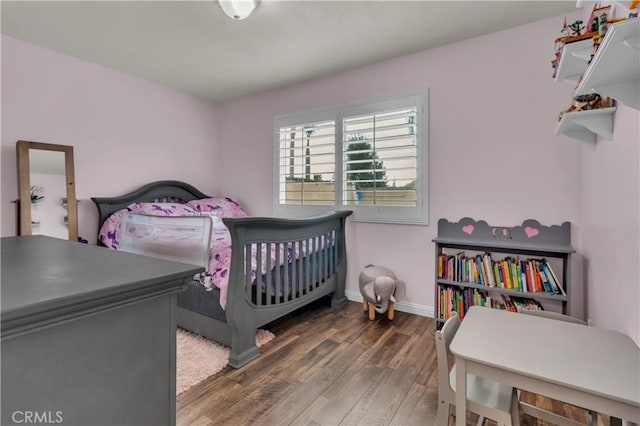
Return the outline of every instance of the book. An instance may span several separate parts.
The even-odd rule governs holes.
[[[501,288],[505,288],[505,284],[501,269],[499,265],[500,261],[495,261],[493,264],[494,274],[496,282],[496,286]]]
[[[545,260],[547,259],[543,259],[543,261],[551,275],[551,276],[560,292],[563,296],[566,296],[566,292],[564,290],[562,285],[558,279],[550,264]]]
[[[475,265],[478,275],[478,283],[482,285],[488,285],[486,281],[485,274],[483,269],[483,265],[482,258],[480,255],[476,255],[474,259],[475,261]]]
[[[458,252],[455,256],[455,272],[453,278],[454,281],[462,281],[462,260],[464,257],[464,252],[462,251],[463,252]]]
[[[482,257],[485,274],[485,275],[488,279],[488,285],[493,288],[496,284],[492,267],[492,263],[491,254],[486,252],[485,252]]]
[[[525,292],[530,292],[530,288],[529,288],[527,280],[526,267],[526,262],[524,261],[519,261],[518,267],[519,269],[521,282],[522,284],[522,291]]]
[[[546,263],[543,259],[539,265],[540,271],[544,280],[546,281],[548,288],[548,292],[555,294],[559,294],[559,290],[557,284],[554,282],[550,272]]]
[[[542,286],[545,292],[553,294],[554,293],[553,288],[547,279],[545,274],[542,270],[538,270],[538,273],[540,277],[542,284]]]
[[[490,306],[491,300],[486,292],[471,288],[461,289],[456,286],[438,285],[439,297],[439,318],[445,320],[449,318],[452,311],[455,311],[462,319],[470,307],[475,305],[482,306]]]
[[[526,261],[525,264],[525,271],[528,290],[530,292],[534,292],[536,291],[535,284],[533,269],[532,265],[530,261]]]
[[[519,312],[523,310],[543,310],[542,304],[536,300],[524,297],[516,297],[512,296],[511,299],[517,310]]]
[[[478,268],[478,265],[477,258],[469,258],[472,267],[473,273],[473,282],[479,284],[481,283],[480,276],[480,272]]]
[[[506,288],[510,289],[514,288],[513,287],[509,271],[509,267],[508,262],[507,260],[503,260],[501,263],[502,272],[504,277],[505,285]]]
[[[513,259],[511,264],[512,266],[512,271],[514,279],[515,284],[515,288],[519,291],[523,292],[521,280],[521,275],[519,269],[519,263],[517,259]]]
[[[539,265],[538,267],[539,262],[536,260],[531,259],[532,265],[532,269],[534,276],[534,280],[535,284],[536,292],[541,292],[546,291],[543,287],[541,278],[539,272]]]

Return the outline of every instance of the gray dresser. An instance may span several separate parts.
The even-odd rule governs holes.
[[[42,236],[1,238],[1,425],[40,423],[75,425],[175,425],[175,372],[176,294],[201,267],[135,255]]]

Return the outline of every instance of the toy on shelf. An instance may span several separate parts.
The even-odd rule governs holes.
[[[560,32],[565,35],[555,39],[555,58],[551,61],[553,72],[552,78],[556,78],[557,70],[562,55],[564,46],[567,44],[591,38],[599,34],[597,32],[589,31],[591,32],[581,33],[585,28],[582,20],[577,20],[568,26],[565,16],[563,26]]]
[[[565,16],[561,32],[562,36],[555,40],[555,58],[551,61],[553,72],[552,78],[556,78],[559,64],[563,51],[565,45],[587,39],[593,39],[593,47],[589,63],[597,51],[610,25],[628,19],[627,17],[613,18],[613,6],[609,5],[601,7],[599,3],[595,3],[586,25],[583,25],[583,20],[577,20],[570,24],[567,24],[567,20]],[[629,10],[637,9],[640,5],[640,0],[630,2]],[[633,17],[633,11],[629,16]]]
[[[567,27],[571,37],[575,37],[584,35],[580,32],[586,28],[581,24],[583,24],[583,20],[576,20],[571,24]],[[566,20],[565,22],[565,28],[566,26]]]
[[[595,93],[580,95],[573,98],[572,104],[569,109],[564,111],[560,112],[558,119],[560,121],[565,113],[592,110],[596,109],[607,108],[613,106],[613,99],[608,97],[602,98],[599,94]]]
[[[609,25],[611,20],[613,11],[610,5],[601,8],[597,2],[593,8],[589,19],[587,25],[590,31],[599,33],[600,36],[604,36]]]
[[[592,53],[591,54],[587,65],[591,64],[592,61],[596,53],[599,48],[602,41],[602,37],[599,35],[593,37]],[[581,76],[578,83],[581,81],[582,77]]]
[[[587,62],[590,64],[598,49],[610,25],[628,19],[627,17],[613,18],[613,10],[611,5],[603,7],[599,7],[597,3],[593,9],[587,25],[597,34],[593,36],[593,48],[590,60]],[[629,9],[632,9],[633,4],[631,4]],[[637,1],[635,6],[637,8]]]

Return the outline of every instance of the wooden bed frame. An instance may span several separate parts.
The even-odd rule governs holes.
[[[177,322],[179,326],[231,347],[229,365],[237,369],[260,355],[255,340],[257,328],[275,320],[323,296],[332,295],[331,306],[336,308],[347,304],[345,293],[346,265],[345,222],[351,211],[341,211],[306,219],[288,219],[261,217],[227,218],[222,220],[231,233],[232,249],[226,309],[221,311],[219,319],[177,306]],[[118,197],[106,198],[92,198],[99,211],[99,230],[110,215],[136,202],[170,202],[181,203],[210,197],[187,183],[176,181],[158,181],[144,186],[130,193]],[[265,256],[266,267],[272,272],[251,280],[251,269],[245,260],[250,258],[251,249],[261,253],[261,248],[279,253],[292,245],[305,253],[313,252],[314,248],[317,253],[294,260],[287,266],[271,266],[271,256]],[[258,254],[258,264],[263,263]],[[330,248],[318,251],[318,247]],[[280,256],[276,253],[276,265]]]

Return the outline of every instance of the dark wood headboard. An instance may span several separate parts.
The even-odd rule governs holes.
[[[96,204],[99,214],[98,229],[98,233],[107,218],[116,211],[123,209],[133,203],[140,202],[170,202],[183,203],[197,199],[210,198],[210,196],[203,193],[191,185],[181,181],[165,180],[147,184],[129,193],[116,197],[92,197],[91,200]]]

